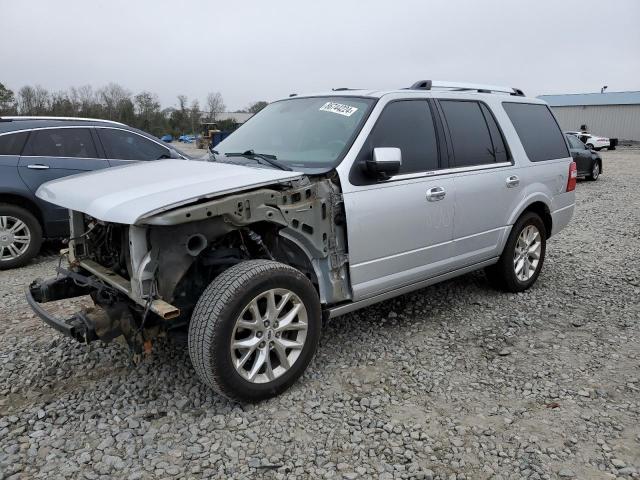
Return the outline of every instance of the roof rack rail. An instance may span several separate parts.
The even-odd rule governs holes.
[[[448,89],[456,91],[475,91],[479,93],[492,93],[496,92],[503,93],[507,93],[514,96],[525,96],[524,92],[520,89],[516,88],[491,85],[476,84],[459,82],[438,81],[428,80],[420,80],[411,85],[410,89],[431,90],[436,88],[441,89]]]
[[[90,118],[78,117],[69,117],[47,116],[0,116],[0,121],[9,121],[32,120],[49,120],[72,121],[84,121],[101,122],[114,124],[123,126],[127,126],[126,124],[119,122],[110,120]]]

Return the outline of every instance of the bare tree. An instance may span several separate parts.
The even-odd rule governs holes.
[[[197,99],[192,101],[189,113],[191,124],[192,134],[196,134],[198,126],[198,130],[201,121],[200,114],[200,107]]]
[[[120,110],[128,106],[127,101],[130,101],[131,93],[120,85],[113,82],[99,90],[98,94],[102,103],[105,107],[106,113],[109,119],[114,119],[120,117]]]
[[[255,114],[256,113],[257,113],[268,105],[268,102],[264,101],[257,101],[252,104],[248,107],[246,108],[246,112]]]
[[[77,88],[77,97],[79,105],[79,113],[84,116],[92,116],[97,114],[93,113],[98,102],[95,94],[91,85],[85,85]]]
[[[225,105],[222,96],[219,92],[211,93],[207,94],[207,110],[210,122],[215,122],[220,114],[225,111],[226,106]]]
[[[58,116],[74,116],[77,112],[73,104],[67,91],[61,90],[62,91],[53,92],[51,95],[50,114]]]
[[[18,92],[18,103],[19,111],[21,115],[35,115],[35,90],[32,86],[26,85],[21,88]]]
[[[21,88],[18,93],[19,101],[18,100],[19,111],[21,115],[41,115],[45,114],[49,111],[50,103],[50,96],[48,91],[43,87],[39,85],[33,87],[28,85]]]

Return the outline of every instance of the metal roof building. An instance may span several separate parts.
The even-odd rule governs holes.
[[[592,133],[622,140],[631,140],[640,141],[640,91],[632,91],[628,92],[614,92],[575,94],[551,95],[544,95],[537,97],[549,103],[563,130],[577,130],[583,125],[587,126],[588,131]]]

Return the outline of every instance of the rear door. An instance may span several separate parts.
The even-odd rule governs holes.
[[[31,191],[35,193],[39,186],[48,181],[67,176],[108,167],[108,163],[98,155],[90,127],[61,127],[32,130],[20,158],[18,167],[19,175]],[[68,222],[67,209],[39,200],[50,235],[66,235]]]
[[[163,145],[133,131],[118,128],[106,127],[96,127],[96,130],[107,159],[111,166],[127,165],[133,162],[164,159],[172,158],[171,151]]]
[[[522,186],[502,133],[489,107],[483,102],[472,100],[442,99],[438,101],[452,150],[451,168],[455,171],[454,182],[456,191],[452,254],[453,258],[453,267],[460,268],[472,265],[498,256],[501,244],[508,229],[507,225],[509,218],[522,196]]]

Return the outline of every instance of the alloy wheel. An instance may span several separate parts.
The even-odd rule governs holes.
[[[537,227],[533,225],[527,225],[519,235],[515,246],[513,263],[516,276],[520,281],[525,282],[532,278],[539,265],[542,246],[541,235]]]
[[[15,217],[6,215],[0,217],[0,261],[6,261],[15,260],[24,254],[27,250],[31,242],[31,233],[26,223]]]
[[[230,348],[233,365],[238,373],[249,382],[256,383],[271,382],[285,373],[291,368],[300,355],[304,346],[308,328],[308,320],[306,306],[295,293],[287,289],[270,289],[260,294],[250,301],[237,318],[231,339]]]

